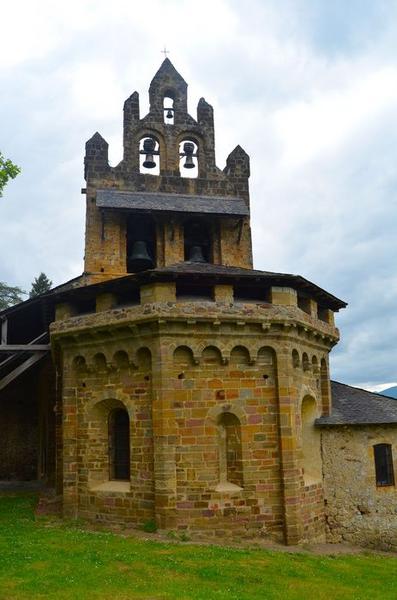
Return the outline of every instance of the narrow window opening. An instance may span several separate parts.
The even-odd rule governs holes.
[[[331,322],[330,321],[329,313],[328,309],[320,306],[318,306],[317,315],[319,320],[321,320],[327,323]]]
[[[177,300],[184,301],[190,301],[188,300],[197,301],[203,300],[206,301],[214,301],[214,291],[213,286],[208,286],[180,283],[176,283],[176,296]]]
[[[130,289],[121,291],[117,294],[116,299],[116,306],[119,307],[139,305],[140,303],[140,292],[139,288],[131,287]]]
[[[265,288],[261,286],[240,286],[234,286],[234,298],[235,302],[251,302],[259,304],[266,304],[270,302],[270,292],[269,288]]]
[[[179,145],[179,150],[180,162],[179,164],[181,177],[190,178],[198,178],[198,147],[197,143],[192,140],[188,139],[183,141]]]
[[[376,484],[378,486],[393,486],[395,482],[394,479],[394,475],[392,451],[392,446],[389,444],[380,444],[374,445],[374,458],[375,462]]]
[[[230,484],[243,488],[242,448],[241,439],[241,428],[239,419],[231,413],[223,413],[219,419],[218,423],[219,441],[219,477],[220,485],[225,485]]]
[[[164,123],[168,125],[173,125],[174,123],[175,110],[174,109],[174,102],[173,98],[169,96],[165,96],[164,98],[163,105],[164,119]]]
[[[114,409],[109,416],[109,459],[110,471],[109,475],[111,480],[119,480],[124,481],[130,479],[130,426],[128,412],[124,409]]]
[[[303,296],[298,294],[297,301],[298,306],[301,310],[310,315],[311,313],[311,305],[310,298]]]
[[[156,175],[160,175],[160,148],[158,140],[153,136],[144,136],[140,141],[139,145],[140,165],[140,173],[147,174]]]

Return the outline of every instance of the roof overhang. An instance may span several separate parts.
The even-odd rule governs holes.
[[[96,203],[99,208],[106,209],[112,209],[136,212],[177,213],[205,214],[217,216],[244,217],[249,215],[249,210],[246,202],[242,199],[237,197],[205,196],[139,192],[119,191],[111,189],[97,190],[96,197]]]

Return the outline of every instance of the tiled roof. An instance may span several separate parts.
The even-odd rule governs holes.
[[[234,197],[186,195],[169,193],[159,193],[137,192],[121,191],[110,189],[96,190],[96,205],[101,208],[117,209],[150,212],[170,212],[203,214],[237,216],[247,216],[249,212],[248,206],[242,198]]]
[[[397,400],[386,396],[337,382],[332,380],[331,384],[332,398],[332,416],[317,418],[316,425],[365,425],[388,424],[397,424]]]

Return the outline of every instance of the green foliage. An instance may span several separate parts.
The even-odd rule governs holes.
[[[142,528],[143,530],[144,531],[148,533],[154,533],[158,530],[156,522],[153,520],[149,520],[144,523]]]
[[[13,164],[10,159],[5,159],[0,151],[0,198],[4,188],[10,179],[13,179],[20,173],[21,169],[17,165]]]
[[[29,298],[32,298],[44,293],[48,292],[51,288],[52,284],[52,281],[48,279],[45,273],[41,272],[39,276],[32,282],[32,286],[31,290],[29,294]]]
[[[98,531],[93,531],[53,518],[33,518],[34,496],[0,494],[0,599],[20,600],[43,599],[49,600],[104,599],[137,600],[142,598],[197,600],[298,600],[306,599],[331,600],[395,600],[397,596],[397,560],[395,556],[379,555],[374,553],[328,556],[305,553],[272,552],[261,549],[239,549],[226,547],[150,541]]]
[[[22,296],[26,294],[21,288],[9,286],[5,282],[0,282],[0,310],[3,310],[8,307],[19,303],[23,301]]]

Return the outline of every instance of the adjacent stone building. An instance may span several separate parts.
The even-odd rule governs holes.
[[[81,277],[0,314],[3,322],[0,370],[0,429],[8,441],[8,450],[0,449],[0,479],[27,479],[37,477],[58,488],[65,516],[140,526],[154,520],[159,528],[185,530],[219,536],[266,536],[290,544],[311,541],[348,539],[359,543],[396,545],[395,499],[393,455],[397,453],[397,402],[330,381],[328,355],[339,338],[333,314],[347,304],[300,276],[254,270],[252,263],[248,178],[250,174],[249,157],[239,145],[231,152],[222,171],[215,164],[213,108],[202,98],[198,103],[196,120],[187,113],[187,84],[166,58],[149,86],[149,113],[142,118],[136,91],[124,104],[124,158],[116,168],[108,165],[108,143],[97,133],[87,142],[85,162],[86,229],[85,270]]]

